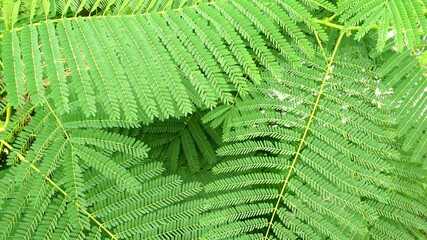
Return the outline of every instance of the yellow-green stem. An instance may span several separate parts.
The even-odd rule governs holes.
[[[61,128],[67,139],[69,139],[70,138],[62,123],[47,100],[45,100],[45,102],[51,112],[55,118],[58,124]]]
[[[2,127],[0,127],[0,133],[6,132],[5,131],[6,129],[8,124],[10,121],[12,108],[10,104],[8,103],[6,107],[6,118],[4,123]]]
[[[77,205],[77,206],[87,217],[93,221],[110,236],[112,240],[117,240],[117,237],[110,231],[100,222],[95,218],[88,211],[83,208],[78,204]],[[5,146],[11,151],[13,151],[17,154],[18,158],[21,162],[30,163],[30,168],[34,170],[36,172],[40,174],[41,170],[37,168],[34,164],[27,160],[25,158],[21,153],[14,151],[13,147],[7,142],[3,140],[0,139],[0,143]],[[48,176],[44,176],[47,181],[56,189],[62,194],[67,197],[67,193],[57,184],[50,178]]]
[[[331,68],[336,54],[340,45],[345,32],[341,32],[333,51],[332,55],[327,65],[327,68],[319,90],[309,118],[306,125],[298,147],[291,165],[289,169],[285,179],[277,201],[267,228],[266,233],[264,238],[265,240],[269,239],[269,232],[271,229],[276,214],[279,208],[279,206],[284,196],[285,191],[297,162],[297,160],[300,154],[311,125],[312,123],[322,95],[323,91],[328,79],[332,76]]]

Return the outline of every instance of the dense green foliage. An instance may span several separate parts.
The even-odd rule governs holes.
[[[425,75],[427,25],[425,0],[219,0],[215,1],[177,0],[0,0],[1,99],[0,108],[3,123],[0,129],[0,141],[3,151],[0,174],[0,239],[347,239],[427,239],[427,82]]]

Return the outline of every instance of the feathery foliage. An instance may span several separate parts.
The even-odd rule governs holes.
[[[427,173],[427,83],[423,58],[427,30],[425,1],[367,0],[348,1],[344,0],[218,0],[214,1],[74,0],[2,0],[0,4],[0,113],[1,117],[0,138],[3,153],[0,162],[0,239],[361,239],[423,239],[427,237]]]

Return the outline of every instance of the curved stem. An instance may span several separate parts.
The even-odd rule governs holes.
[[[6,132],[5,131],[6,129],[8,124],[10,121],[11,116],[11,112],[12,108],[10,104],[8,103],[6,107],[6,118],[4,123],[2,127],[0,127],[0,133]]]

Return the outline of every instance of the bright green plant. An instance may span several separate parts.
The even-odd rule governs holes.
[[[425,0],[373,0],[264,0],[100,1],[1,0],[1,53],[0,112],[3,116],[0,138],[3,154],[0,184],[0,239],[340,239],[425,239],[427,228],[427,87],[423,56],[427,28]]]

